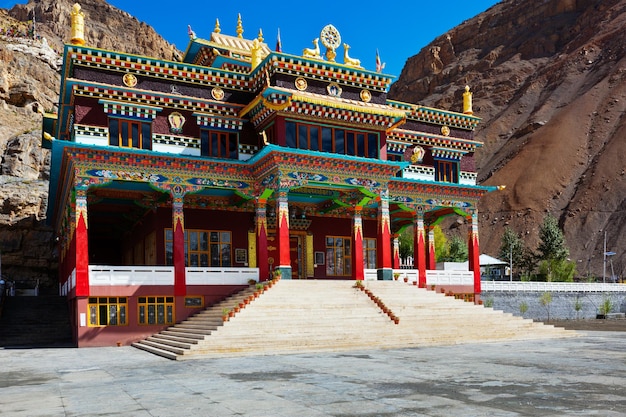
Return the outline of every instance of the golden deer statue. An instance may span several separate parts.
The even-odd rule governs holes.
[[[349,57],[348,50],[349,52],[350,46],[345,43],[343,44],[344,48],[344,64],[348,66],[359,68],[361,68],[361,64],[359,59],[357,59]]]
[[[302,55],[303,57],[307,57],[321,59],[319,44],[318,45],[319,38],[315,38],[313,41],[315,48],[305,48]]]

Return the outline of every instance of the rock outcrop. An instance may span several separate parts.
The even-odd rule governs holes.
[[[44,292],[56,293],[57,254],[54,249],[54,235],[45,218],[48,200],[49,151],[41,148],[41,122],[43,113],[54,111],[57,103],[60,84],[61,52],[70,30],[70,10],[75,1],[31,0],[26,4],[19,4],[8,10],[0,9],[0,249],[3,275],[14,280],[39,280]],[[170,59],[179,52],[146,24],[101,0],[86,0],[79,2],[88,22],[86,37],[90,46]],[[36,26],[31,25],[35,15]]]
[[[481,250],[492,255],[498,254],[502,233],[507,226],[523,235],[528,247],[535,249],[538,242],[538,229],[546,213],[553,213],[563,227],[571,258],[578,263],[578,274],[602,276],[604,236],[606,230],[608,249],[617,253],[612,260],[616,275],[626,275],[626,240],[622,238],[626,228],[626,174],[624,161],[626,150],[626,0],[550,0],[536,3],[531,7],[524,1],[506,0],[441,36],[408,60],[398,80],[392,87],[389,96],[396,99],[459,111],[464,85],[470,85],[474,93],[474,113],[483,119],[476,133],[486,144],[478,153],[479,182],[489,185],[507,185],[506,190],[492,193],[482,200],[479,209],[481,225]]]

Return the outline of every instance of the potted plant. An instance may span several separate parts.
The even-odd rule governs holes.
[[[403,279],[406,284],[408,282],[408,278],[405,274],[405,277]]]
[[[260,283],[257,283],[256,286],[256,290],[260,293],[258,294],[263,293],[264,289],[264,285]]]
[[[364,289],[363,282],[361,280],[357,280],[353,286],[353,288],[360,289],[358,290],[362,290]]]
[[[223,308],[222,311],[222,318],[224,322],[228,321],[229,317],[229,309],[227,308]]]
[[[257,283],[258,282],[254,279],[249,279],[248,282],[249,285],[253,285]]]
[[[394,273],[393,274],[394,280],[398,281],[397,280],[399,279],[400,275],[400,273],[396,273],[398,272]]]

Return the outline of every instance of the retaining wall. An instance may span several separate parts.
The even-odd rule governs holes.
[[[553,301],[546,306],[541,303],[541,297],[546,292],[534,291],[486,291],[482,290],[481,299],[486,306],[491,305],[494,310],[499,310],[521,316],[520,305],[525,302],[528,308],[522,317],[538,320],[547,320],[549,315],[549,319],[595,319],[604,300],[609,298],[613,307],[610,313],[626,313],[626,292],[610,292],[605,293],[593,292],[550,292]],[[578,312],[576,308],[577,302],[579,307]]]

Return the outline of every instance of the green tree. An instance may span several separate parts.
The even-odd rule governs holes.
[[[433,229],[435,240],[435,246],[436,262],[443,262],[448,255],[448,250],[447,248],[448,244],[447,239],[445,235],[441,229],[439,225],[434,225]]]
[[[560,260],[565,260],[569,255],[569,251],[565,244],[565,240],[562,232],[559,227],[557,219],[548,213],[540,227],[539,233],[540,243],[538,247],[538,250],[541,260],[551,260],[555,259]]]
[[[576,272],[576,263],[571,261],[560,259],[550,259],[546,260],[542,260],[539,265],[539,273],[544,277],[547,282],[573,282],[573,279]]]
[[[522,318],[524,314],[525,314],[528,309],[528,304],[524,301],[522,301],[519,306],[519,309],[522,316]]]
[[[542,305],[546,308],[547,312],[547,321],[550,321],[550,304],[553,302],[551,293],[547,292],[546,292],[541,295],[539,300]]]
[[[413,232],[414,228],[412,227],[407,227],[399,234],[399,252],[400,258],[405,259],[414,254],[414,236]]]
[[[468,260],[468,249],[467,244],[464,239],[459,236],[453,236],[449,243],[448,248],[448,256],[451,262],[464,262]]]
[[[519,270],[523,263],[524,249],[524,245],[522,240],[517,233],[508,227],[506,227],[501,242],[499,254],[500,259],[509,263],[512,257],[512,263],[515,270]]]
[[[468,260],[468,250],[466,242],[459,236],[453,236],[450,240],[446,246],[445,254],[441,257],[440,261],[445,262],[464,262]]]

